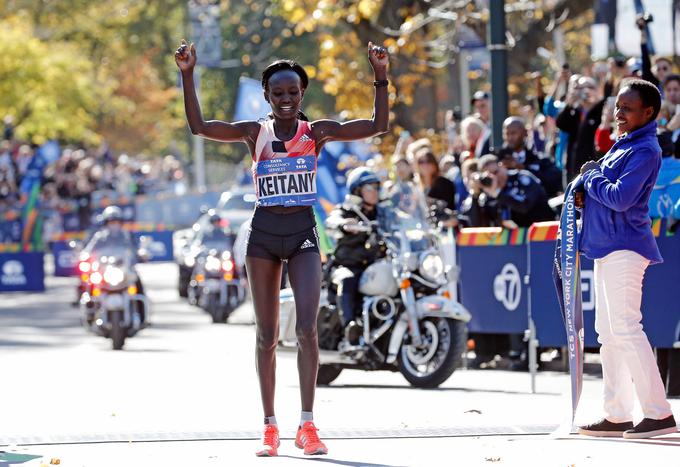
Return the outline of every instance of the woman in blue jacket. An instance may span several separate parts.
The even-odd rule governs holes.
[[[583,227],[580,250],[594,261],[596,312],[595,326],[601,346],[600,352],[603,370],[605,419],[580,428],[579,433],[594,436],[622,436],[626,438],[647,438],[677,431],[652,349],[642,328],[641,302],[643,276],[648,265],[662,262],[651,227],[648,211],[648,202],[661,165],[661,150],[657,141],[655,120],[660,109],[661,97],[655,86],[645,80],[633,79],[624,82],[616,100],[615,115],[620,137],[600,162],[588,161],[581,170],[584,193],[577,201],[583,208]],[[634,427],[632,420],[634,389],[637,394],[645,418]]]

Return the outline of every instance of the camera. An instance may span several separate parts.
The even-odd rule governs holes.
[[[648,12],[643,12],[645,13],[638,14],[636,18],[637,21],[643,20],[646,24],[653,22],[653,16],[652,14]]]
[[[493,179],[480,173],[475,173],[473,177],[475,181],[479,182],[482,186],[486,187],[490,187],[493,183]]]

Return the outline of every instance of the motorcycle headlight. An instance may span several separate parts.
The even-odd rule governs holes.
[[[222,266],[222,262],[217,258],[213,256],[210,256],[206,258],[205,267],[205,269],[210,272],[219,272]]]
[[[442,259],[438,255],[431,253],[425,253],[421,256],[420,265],[420,274],[427,280],[433,282],[437,282],[441,281],[444,271],[444,264]]]
[[[118,286],[124,281],[125,277],[125,273],[121,268],[115,267],[107,267],[104,273],[103,278],[106,283],[114,287]]]

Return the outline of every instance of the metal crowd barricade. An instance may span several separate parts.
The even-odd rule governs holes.
[[[532,376],[532,391],[534,391],[539,348],[566,346],[565,328],[552,277],[554,251],[558,227],[558,222],[535,223],[530,229],[473,228],[462,229],[457,236],[458,259],[460,267],[460,301],[473,314],[468,329],[476,333],[526,333],[529,344],[529,364]],[[644,329],[653,347],[664,348],[680,348],[680,235],[668,232],[666,220],[653,220],[652,228],[665,262],[648,267],[643,285],[642,313]],[[599,346],[594,328],[595,308],[593,262],[582,256],[581,268],[584,320],[584,338],[586,348]]]

